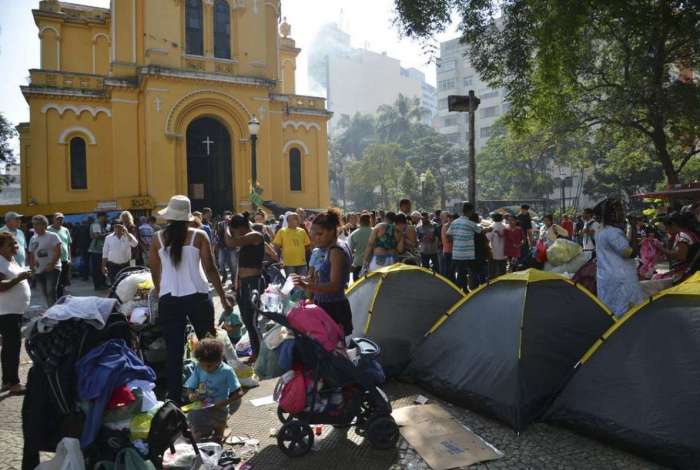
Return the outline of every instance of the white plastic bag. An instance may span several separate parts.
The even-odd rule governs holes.
[[[200,457],[195,459],[191,467],[191,470],[219,470],[218,462],[223,452],[223,449],[221,445],[209,442],[200,444],[198,446],[200,450]]]
[[[554,266],[560,266],[570,261],[581,254],[582,248],[580,245],[572,241],[565,239],[557,239],[547,250],[547,261]]]
[[[35,470],[85,470],[85,466],[84,457],[82,453],[79,440],[72,438],[64,438],[58,443],[55,455],[53,459],[47,462],[42,463],[37,466]]]

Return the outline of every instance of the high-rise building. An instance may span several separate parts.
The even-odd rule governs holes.
[[[493,132],[493,126],[499,117],[508,110],[509,105],[506,100],[504,90],[491,88],[480,76],[469,61],[467,47],[461,43],[459,38],[440,43],[440,58],[437,65],[437,111],[436,127],[440,133],[447,135],[450,141],[456,144],[466,145],[468,141],[468,116],[464,113],[448,112],[448,95],[467,95],[469,90],[473,90],[481,102],[475,117],[475,141],[477,152],[485,146]]]
[[[343,115],[352,115],[356,113],[375,114],[380,106],[393,104],[400,94],[412,98],[419,98],[423,107],[428,111],[424,119],[425,124],[431,124],[436,110],[436,89],[425,81],[425,75],[417,69],[402,67],[400,61],[387,55],[360,48],[351,48],[349,35],[341,30],[336,24],[322,26],[313,43],[309,56],[309,74],[313,85],[320,87],[319,94],[325,91],[328,102],[328,109],[335,114],[331,121],[331,129],[335,128]]]

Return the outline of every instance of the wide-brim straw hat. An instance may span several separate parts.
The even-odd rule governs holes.
[[[171,197],[171,198],[166,208],[157,213],[164,219],[168,221],[182,221],[189,222],[195,219],[191,213],[191,204],[190,200],[187,196],[179,195]]]

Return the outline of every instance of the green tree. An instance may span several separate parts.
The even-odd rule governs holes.
[[[438,200],[438,184],[436,179],[431,170],[427,170],[422,176],[421,191],[421,206],[424,210],[433,211],[436,207],[436,203]]]
[[[494,133],[483,150],[477,156],[477,179],[480,199],[499,199],[544,198],[553,190],[555,183],[550,170],[555,160],[557,148],[545,131],[535,128],[525,132],[516,132],[508,129],[503,119],[494,125]]]
[[[467,158],[466,149],[455,146],[442,135],[431,128],[424,136],[417,136],[411,147],[412,153],[409,160],[420,174],[430,170],[435,177],[439,194],[439,204],[441,208],[446,208],[446,202],[448,198],[464,198],[464,191],[459,189],[466,184],[467,174]]]
[[[399,185],[400,197],[406,197],[414,201],[416,201],[420,195],[420,181],[417,173],[410,162],[406,162],[399,178]]]
[[[393,105],[383,105],[378,108],[377,113],[377,134],[382,141],[397,143],[405,147],[409,144],[418,126],[422,126],[420,122],[428,111],[422,107],[419,98],[410,98],[400,94]]]
[[[16,136],[16,131],[10,122],[6,119],[4,115],[0,113],[0,164],[6,164],[15,163],[14,153],[10,145],[10,140]],[[9,183],[8,178],[10,177],[0,178],[0,192],[3,187]]]
[[[461,18],[462,39],[470,47],[470,60],[482,77],[494,86],[505,87],[511,106],[510,114],[516,123],[524,124],[534,118],[549,127],[567,122],[572,129],[582,128],[593,133],[602,126],[636,134],[651,145],[653,159],[660,164],[668,183],[678,183],[691,159],[700,153],[700,84],[687,72],[700,69],[700,2],[683,0],[602,0],[554,2],[547,0],[426,0],[395,0],[400,28],[407,36],[428,39],[438,32],[444,31],[456,12]]]
[[[352,198],[356,209],[367,209],[377,207],[390,208],[390,201],[396,196],[400,165],[398,156],[400,148],[397,144],[380,144],[374,143],[367,147],[361,159],[349,165],[349,174],[352,187]]]

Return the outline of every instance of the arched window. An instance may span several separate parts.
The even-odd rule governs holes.
[[[186,53],[194,55],[203,55],[203,13],[201,0],[187,0],[186,7]]]
[[[298,148],[291,149],[289,154],[290,182],[290,190],[295,191],[302,191],[302,168],[301,153]]]
[[[217,0],[215,5],[214,16],[214,54],[216,58],[231,59],[231,49],[230,38],[231,34],[230,27],[230,12],[228,2],[225,0]]]
[[[71,189],[76,190],[82,190],[87,189],[87,174],[86,151],[86,145],[85,140],[79,137],[75,137],[70,140],[70,181]]]

